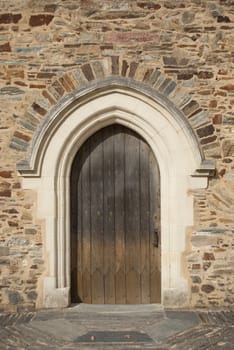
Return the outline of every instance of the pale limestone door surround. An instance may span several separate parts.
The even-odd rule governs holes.
[[[67,307],[70,302],[70,235],[69,180],[72,162],[76,153],[88,137],[101,128],[114,123],[120,124],[132,129],[144,138],[150,146],[159,164],[161,184],[161,248],[162,304],[169,306],[183,306],[188,305],[190,296],[189,285],[183,266],[183,253],[185,249],[186,230],[193,225],[193,198],[189,193],[190,189],[207,187],[207,172],[196,172],[204,162],[204,157],[200,149],[195,135],[182,114],[165,98],[156,92],[140,84],[118,79],[111,79],[82,89],[69,96],[48,118],[37,134],[33,143],[28,166],[19,165],[18,169],[23,179],[23,189],[34,189],[37,193],[37,216],[45,221],[46,230],[45,235],[45,255],[47,259],[47,272],[43,279],[43,294],[41,307]]]

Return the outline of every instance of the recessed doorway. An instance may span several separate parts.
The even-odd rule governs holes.
[[[122,125],[114,124],[101,129],[91,136],[81,147],[75,157],[72,165],[70,181],[71,226],[71,296],[72,302],[81,302],[93,304],[145,304],[161,302],[160,210],[160,178],[157,162],[149,145],[139,134]]]

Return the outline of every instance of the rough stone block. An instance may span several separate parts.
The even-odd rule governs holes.
[[[11,197],[11,190],[5,189],[7,190],[0,191],[0,197]]]
[[[21,296],[19,292],[11,290],[9,290],[8,293],[8,297],[10,304],[16,305],[17,304],[23,303],[24,300],[22,296]]]
[[[224,157],[228,157],[231,156],[231,158],[234,154],[234,141],[232,140],[224,140],[222,144],[222,149]]]
[[[8,24],[13,23],[15,24],[19,22],[19,21],[22,17],[22,15],[20,14],[6,13],[2,13],[4,14],[0,14],[0,24]]]
[[[122,76],[126,76],[128,68],[129,68],[129,63],[125,60],[123,60],[122,65],[121,74]]]
[[[36,14],[38,15],[33,15],[31,16],[29,21],[29,25],[33,27],[38,26],[47,25],[51,22],[54,17],[53,15],[45,14]]]
[[[156,33],[132,32],[110,32],[106,33],[104,38],[106,42],[112,42],[110,43],[121,42],[138,42],[155,41],[159,40],[160,36]]]
[[[90,64],[86,64],[81,67],[81,68],[84,75],[88,81],[91,81],[95,79],[93,74],[92,69]]]
[[[234,84],[230,84],[232,83],[225,85],[221,87],[220,88],[220,89],[225,90],[231,92],[233,92],[234,90]]]
[[[8,256],[9,254],[9,248],[7,247],[0,247],[0,256]]]
[[[203,260],[209,260],[207,261],[214,260],[215,260],[214,254],[212,253],[205,252],[203,255]]]
[[[199,137],[205,137],[210,135],[214,133],[215,130],[212,124],[208,125],[197,130],[197,133]]]
[[[207,71],[200,71],[198,74],[198,78],[201,79],[210,79],[214,77],[214,76],[213,72]]]
[[[31,139],[32,138],[28,135],[21,133],[23,132],[15,131],[14,136],[14,137],[22,140],[26,142],[29,142]]]
[[[201,145],[203,145],[214,142],[215,140],[216,142],[217,137],[215,134],[214,136],[208,137],[205,138],[200,141]]]
[[[29,228],[25,229],[25,234],[28,235],[35,235],[37,232],[37,230],[32,228]]]
[[[204,284],[203,286],[202,284],[201,291],[202,291],[209,294],[210,293],[214,291],[215,290],[214,286],[208,284]]]
[[[227,16],[223,16],[219,15],[218,17],[217,15],[217,22],[220,23],[224,23],[222,22],[226,23],[230,23],[231,21],[229,17]]]
[[[38,103],[34,102],[32,105],[33,110],[35,111],[42,116],[45,116],[47,112],[44,108],[39,105]]]
[[[129,75],[127,75],[131,78],[134,78],[135,74],[139,64],[136,62],[131,62],[130,64]]]
[[[52,88],[56,91],[59,97],[59,98],[63,96],[65,92],[65,90],[62,86],[60,82],[58,80],[56,81],[52,84]]]
[[[96,77],[97,78],[99,79],[104,78],[104,73],[102,65],[100,62],[101,61],[94,61],[96,62],[92,62],[92,68],[94,73]]]
[[[113,56],[111,57],[112,63],[112,74],[114,75],[118,75],[119,73],[119,57],[117,56]]]
[[[0,177],[5,178],[12,178],[12,171],[8,171],[4,170],[6,171],[2,170],[4,171],[0,171]]]
[[[26,93],[22,90],[16,87],[10,86],[6,86],[8,87],[4,87],[0,89],[0,96],[2,95],[6,97],[9,95],[10,96],[12,96],[24,94]]]

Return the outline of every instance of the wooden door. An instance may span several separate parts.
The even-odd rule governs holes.
[[[149,146],[139,135],[127,128],[119,125],[112,125],[98,131],[85,142],[78,152],[73,162],[71,173],[70,191],[71,203],[71,276],[72,283],[71,294],[72,302],[80,302],[98,304],[140,304],[160,302],[161,283],[160,266],[160,199],[159,172],[156,161]]]

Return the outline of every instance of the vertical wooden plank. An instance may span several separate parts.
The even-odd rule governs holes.
[[[148,144],[144,141],[140,139],[140,234],[140,244],[141,278],[141,303],[144,304],[150,303],[150,249],[150,236],[149,238],[150,232],[150,204],[149,181],[150,183],[149,174],[149,148]]]
[[[77,220],[78,222],[77,214],[78,210],[77,193],[77,184],[78,180],[79,172],[76,165],[76,161],[75,161],[72,167],[70,179],[70,197],[71,219],[70,223],[71,233],[71,282],[72,286],[71,291],[71,301],[74,303],[79,301],[77,293],[78,293],[77,278],[78,271],[77,270],[77,243],[78,235]]]
[[[77,292],[77,302],[81,302],[84,298],[83,293],[83,238],[82,217],[82,173],[80,163],[79,161],[77,168],[78,175],[77,184],[77,193],[76,191],[77,197],[77,240],[76,244],[77,248],[77,288],[76,286]],[[81,157],[82,159],[82,155],[81,153]]]
[[[81,301],[87,303],[91,303],[91,262],[90,258],[91,252],[91,222],[90,211],[91,199],[90,176],[90,143],[89,141],[84,144],[80,153],[80,161],[82,165],[82,172],[81,183],[79,187],[78,205],[81,209],[82,232],[79,228],[78,245],[78,271],[81,271],[82,275],[82,283],[78,272],[78,286],[79,294],[81,294]]]
[[[125,134],[125,216],[125,230],[126,239],[125,237],[126,247],[126,285],[127,303],[137,304],[141,302],[140,281],[140,258],[139,260],[140,252],[140,223],[139,218],[140,216],[139,203],[139,139],[131,131]]]
[[[103,215],[104,233],[104,292],[105,304],[115,304],[115,242],[114,211],[114,198],[115,194],[114,181],[114,137],[113,133],[115,127],[111,126],[104,129],[103,132],[103,154],[104,158],[103,171],[103,191],[104,199],[103,197],[104,205]]]
[[[149,160],[150,166],[150,270],[150,293],[151,297],[150,299],[151,303],[157,303],[161,302],[161,289],[160,256],[160,246],[156,247],[154,245],[154,230],[157,230],[159,234],[160,226],[159,228],[160,220],[160,204],[159,187],[160,181],[159,170],[155,159],[151,151]]]
[[[116,304],[126,304],[126,293],[125,258],[125,199],[124,195],[125,191],[124,177],[125,157],[124,155],[125,149],[124,141],[125,139],[123,127],[117,125],[115,128],[116,131],[114,145],[114,167],[115,175],[114,173],[115,181],[115,253],[116,265],[115,276]]]
[[[91,139],[91,147],[92,149],[90,159],[91,163],[90,164],[91,167],[90,172],[91,194],[91,253],[92,261],[91,265],[92,283],[92,303],[96,304],[100,304],[104,303],[104,289],[103,266],[103,197],[103,138],[101,132],[97,132]]]

